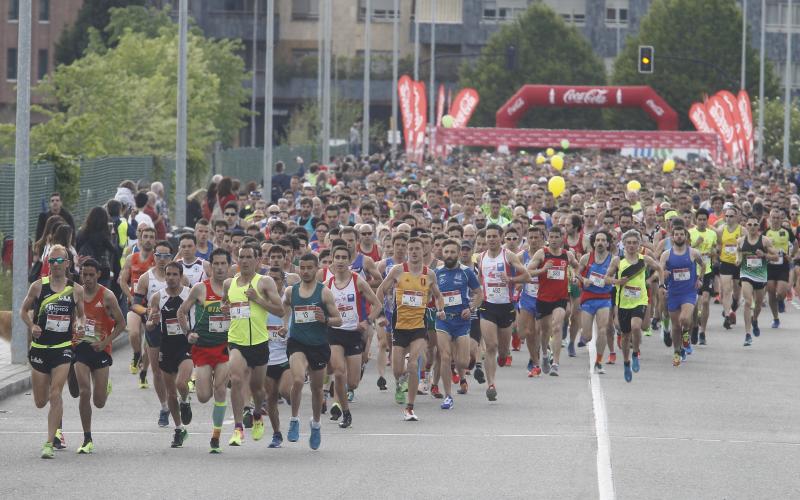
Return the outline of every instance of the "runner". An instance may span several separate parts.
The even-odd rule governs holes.
[[[613,258],[609,251],[609,247],[611,240],[611,236],[606,230],[599,230],[590,236],[590,245],[594,250],[582,256],[579,263],[579,273],[583,289],[580,298],[580,303],[582,327],[581,344],[587,344],[592,340],[593,332],[593,322],[597,332],[595,344],[596,356],[594,367],[595,373],[601,374],[605,373],[602,362],[606,341],[606,332],[609,322],[609,316],[612,305],[612,297],[613,287],[604,281]]]
[[[145,226],[139,229],[138,244],[140,250],[128,256],[120,273],[119,284],[130,306],[127,316],[127,327],[129,338],[133,351],[133,358],[130,365],[130,374],[140,374],[140,388],[147,388],[146,377],[146,367],[140,367],[142,355],[142,329],[144,321],[144,313],[146,309],[145,296],[136,297],[137,284],[141,276],[155,265],[155,259],[153,253],[155,246],[155,230],[151,227]],[[144,373],[140,373],[141,368]]]
[[[175,261],[180,263],[184,266],[183,274],[190,287],[192,287],[208,278],[211,274],[211,270],[209,262],[201,258],[196,256],[196,239],[194,235],[185,233],[180,236],[179,241],[179,249],[177,257]]]
[[[386,319],[383,329],[379,330],[379,350],[377,362],[377,368],[379,376],[377,383],[379,390],[387,390],[385,375],[385,368],[391,361],[391,356],[386,355],[390,352],[391,346],[394,305],[394,294],[389,290],[384,299],[384,315]],[[384,279],[394,266],[405,263],[407,259],[407,251],[408,237],[406,234],[398,232],[392,236],[392,256],[381,260],[378,265],[378,269]]]
[[[63,441],[60,427],[63,414],[62,392],[75,354],[71,348],[73,332],[78,339],[84,335],[85,316],[84,311],[84,291],[82,286],[67,278],[66,271],[70,266],[69,252],[62,246],[57,244],[51,247],[47,256],[49,275],[32,282],[21,308],[20,315],[28,330],[31,340],[28,358],[32,368],[31,375],[33,398],[37,408],[44,408],[49,402],[47,440],[41,449],[41,457],[47,460],[54,457],[55,440]]]
[[[303,387],[308,373],[311,393],[312,409],[309,444],[311,449],[316,450],[321,446],[321,430],[320,417],[323,400],[323,381],[325,370],[331,355],[331,350],[327,340],[326,327],[338,327],[342,325],[342,319],[338,312],[333,293],[322,284],[316,280],[319,264],[317,257],[312,254],[307,254],[300,258],[300,283],[286,288],[284,295],[283,304],[289,311],[287,351],[293,382],[291,394],[292,417],[290,419],[287,439],[291,442],[298,442],[300,434],[299,412]]]
[[[737,263],[737,243],[742,234],[742,229],[737,219],[737,212],[732,206],[725,210],[725,223],[718,231],[718,252],[720,256],[720,281],[724,320],[723,325],[726,330],[736,323],[735,305],[739,296],[740,286],[739,282],[740,272]]]
[[[211,258],[211,254],[215,248],[213,243],[209,241],[210,229],[208,220],[201,218],[195,224],[194,236],[196,237],[196,251],[195,255],[199,258],[210,262]]]
[[[574,214],[564,218],[563,222],[563,226],[566,232],[565,239],[565,248],[569,249],[573,254],[576,260],[580,261],[583,255],[590,251],[592,247],[589,240],[589,235],[584,234],[582,218],[578,215]],[[564,323],[564,329],[568,327],[569,339],[567,347],[569,357],[576,357],[575,341],[583,323],[582,318],[582,308],[581,291],[577,282],[569,285],[570,302],[568,319]],[[583,343],[579,341],[579,347],[583,347]],[[583,333],[581,340],[588,334]]]
[[[704,262],[703,283],[698,293],[700,297],[699,309],[693,316],[694,326],[692,330],[691,340],[692,344],[706,345],[706,332],[709,315],[710,298],[714,291],[714,279],[713,264],[716,259],[717,239],[717,233],[708,228],[708,211],[700,207],[695,213],[695,227],[689,229],[691,247],[695,248],[701,253]]]
[[[211,252],[211,277],[193,286],[187,298],[180,307],[177,315],[181,329],[189,332],[187,337],[191,347],[191,356],[195,367],[197,399],[201,403],[206,403],[214,396],[214,407],[212,413],[212,435],[210,443],[210,453],[221,453],[219,440],[226,409],[227,385],[229,380],[228,351],[227,343],[230,318],[222,312],[222,299],[224,283],[231,263],[230,253],[219,247]],[[194,326],[190,327],[189,318],[190,311],[194,319]]]
[[[539,288],[539,275],[534,273],[535,269],[530,266],[532,258],[544,245],[544,231],[537,225],[533,225],[528,228],[527,239],[528,247],[517,255],[527,268],[532,280],[522,286],[518,308],[520,314],[518,320],[518,330],[525,341],[529,352],[528,378],[538,377],[541,375],[540,359],[541,345],[539,326],[536,321],[536,300]]]
[[[110,391],[109,369],[113,362],[111,356],[113,340],[126,328],[125,320],[116,298],[110,290],[97,283],[100,272],[100,267],[96,260],[90,258],[81,263],[81,279],[84,290],[84,308],[86,320],[83,338],[74,338],[73,347],[75,354],[74,368],[79,390],[79,410],[84,436],[83,445],[76,450],[80,454],[89,454],[93,452],[94,446],[91,433],[92,401],[97,409],[104,407]]]
[[[773,316],[772,328],[780,328],[779,313],[785,313],[785,299],[789,290],[790,258],[790,248],[795,246],[796,237],[790,223],[786,218],[785,212],[776,208],[770,211],[769,218],[769,228],[765,234],[773,244],[777,252],[777,258],[767,264],[768,281],[766,287],[768,298],[769,306]]]
[[[781,256],[775,249],[771,240],[761,234],[759,229],[760,221],[755,215],[749,214],[746,220],[746,227],[747,233],[739,239],[737,257],[740,267],[740,273],[742,284],[743,310],[745,331],[744,347],[752,345],[752,336],[760,337],[760,329],[758,323],[758,317],[764,300],[765,290],[768,281],[767,268],[768,262],[774,262]]]

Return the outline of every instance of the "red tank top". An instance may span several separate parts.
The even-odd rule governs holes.
[[[152,252],[147,260],[142,260],[140,252],[135,252],[131,258],[130,281],[131,289],[131,293],[135,293],[136,284],[141,276],[142,275],[155,265],[154,255]]]
[[[203,281],[205,288],[206,297],[205,301],[208,302],[222,301],[223,298],[215,293],[211,284],[211,280],[210,278]]]
[[[104,295],[107,289],[101,285],[97,285],[98,289],[94,297],[89,301],[84,300],[84,308],[86,319],[87,330],[94,328],[94,335],[102,341],[111,334],[116,324],[114,320],[107,312],[103,301]],[[110,344],[106,347],[105,352],[110,355],[112,351],[112,345]]]
[[[565,252],[557,257],[545,251],[545,257],[541,267],[544,267],[545,263],[552,262],[552,267],[545,272],[539,275],[539,288],[537,296],[537,301],[550,302],[555,302],[568,299],[568,258]]]
[[[582,230],[579,234],[578,244],[574,245],[570,245],[568,242],[568,238],[566,235],[564,238],[564,243],[569,249],[573,251],[578,259],[585,253],[585,249],[583,247],[584,236],[584,232]]]
[[[372,250],[369,252],[364,252],[359,244],[357,247],[357,251],[362,254],[371,258],[375,263],[381,260],[377,245],[373,243]]]

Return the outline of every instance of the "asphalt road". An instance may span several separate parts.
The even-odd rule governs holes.
[[[719,306],[713,307],[708,346],[700,347],[680,368],[672,368],[671,353],[656,335],[643,340],[642,369],[630,384],[623,380],[621,362],[594,380],[589,375],[589,350],[581,349],[577,358],[562,357],[561,377],[526,378],[524,353],[515,353],[513,366],[499,370],[497,403],[487,403],[483,387],[471,380],[470,394],[456,397],[456,408],[444,412],[430,396],[419,396],[417,406],[420,422],[403,422],[392,392],[378,392],[374,362],[369,366],[352,408],[354,426],[344,431],[323,417],[322,448],[315,452],[308,448],[309,401],[306,393],[301,410],[301,440],[276,450],[267,449],[269,431],[262,442],[253,442],[248,433],[242,448],[223,447],[223,455],[208,455],[212,405],[193,404],[194,417],[184,449],[170,449],[171,429],[157,427],[158,406],[154,391],[137,389],[135,377],[127,372],[130,350],[120,350],[112,370],[113,390],[105,409],[94,411],[95,454],[81,457],[74,453],[82,438],[76,401],[66,395],[64,424],[68,447],[49,462],[38,458],[46,427],[46,410],[36,410],[29,393],[0,401],[0,498],[62,497],[175,498],[223,498],[261,493],[289,498],[503,498],[777,498],[800,498],[800,447],[798,369],[800,354],[800,312],[790,305],[780,330],[772,330],[764,316],[761,335],[750,348],[743,347],[742,319],[732,332],[722,331]],[[233,426],[229,410],[222,438],[226,444]],[[289,408],[281,405],[282,429],[285,437]]]

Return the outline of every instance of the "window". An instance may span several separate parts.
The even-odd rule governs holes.
[[[397,15],[394,9],[394,0],[371,0],[372,14],[372,21],[393,21]],[[358,9],[358,21],[363,22],[366,17],[366,0],[359,0]]]
[[[319,4],[320,0],[292,0],[292,20],[315,20],[319,18]]]
[[[775,62],[775,71],[779,79],[781,87],[785,88],[786,79],[785,78],[785,73],[786,67],[785,62],[781,61],[779,62]],[[800,87],[800,64],[792,64],[792,88],[795,89]]]
[[[210,0],[209,3],[209,10],[213,12],[235,12],[242,13],[246,12],[251,13],[253,12],[254,5],[257,1],[257,7],[260,14],[266,12],[266,0]]]
[[[312,58],[316,60],[318,52],[316,49],[292,49],[291,54],[293,63],[298,64],[304,60],[308,58]]]
[[[616,9],[611,8],[607,8],[606,11],[606,21],[609,22],[615,22],[617,13]]]
[[[618,12],[619,22],[625,24],[623,23],[627,23],[628,19],[628,10],[626,9],[619,9]]]
[[[787,19],[788,3],[784,2],[782,3],[777,3],[767,4],[766,19],[766,24],[775,30],[784,27]],[[792,23],[795,26],[800,25],[800,5],[793,2],[792,8],[793,12]]]
[[[462,24],[463,14],[464,9],[462,0],[436,0],[434,4],[434,17],[437,24]],[[415,0],[414,6],[415,10],[415,19],[421,23],[431,23],[431,0]]]
[[[521,0],[483,0],[483,9],[482,20],[485,22],[503,22],[512,21],[518,16],[525,12],[527,8],[527,1]]]
[[[19,0],[10,0],[9,4],[8,17],[8,22],[14,22],[18,21],[19,17]]]
[[[50,0],[39,0],[39,7],[38,18],[39,22],[49,22],[50,18]]]
[[[37,71],[38,80],[43,80],[48,73],[49,69],[49,56],[48,49],[40,49],[38,52],[38,73]]]
[[[627,9],[623,8],[606,8],[606,24],[609,25],[623,24],[627,24],[628,18],[627,20],[628,13]]]
[[[17,81],[17,48],[8,48],[7,51],[7,56],[6,79],[9,81]]]

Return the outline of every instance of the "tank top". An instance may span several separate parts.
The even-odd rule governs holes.
[[[617,288],[617,304],[620,309],[633,309],[640,306],[646,306],[648,302],[645,267],[647,266],[643,265],[625,285]],[[636,262],[630,264],[624,256],[620,259],[617,274],[617,279],[622,279],[627,276],[626,270],[631,267],[640,263],[644,264],[642,254],[638,254]]]
[[[717,239],[717,233],[709,229],[702,231],[698,230],[696,227],[689,229],[690,240],[691,246],[699,251],[703,257],[704,267],[704,274],[708,274],[712,272],[711,259],[711,254],[716,247]],[[699,242],[702,237],[702,243]]]
[[[769,229],[766,233],[766,235],[772,242],[778,253],[779,258],[776,261],[769,263],[773,265],[783,265],[784,261],[784,256],[789,253],[790,241],[790,232],[783,228],[776,230]]]
[[[213,243],[209,240],[207,243],[207,250],[205,253],[200,251],[198,246],[195,255],[199,258],[210,262],[211,256],[212,251],[213,253],[214,247]]]
[[[168,345],[172,347],[188,345],[186,333],[180,326],[177,316],[178,309],[181,305],[189,296],[190,288],[183,286],[178,296],[169,296],[165,289],[160,292],[160,296],[159,305],[161,317],[162,350],[164,345]]]
[[[198,335],[197,345],[201,347],[208,347],[217,346],[227,342],[230,323],[230,316],[226,316],[221,309],[222,297],[216,294],[213,289],[210,278],[203,281],[205,289],[205,299],[202,304],[195,304],[195,320],[194,330]]]
[[[595,262],[595,252],[590,252],[589,257],[588,264],[582,275],[590,280],[590,285],[583,288],[580,297],[580,302],[582,303],[588,300],[597,299],[609,299],[614,286],[605,284],[604,278],[607,273],[612,257],[610,253],[608,253],[605,260],[601,263]]]
[[[101,285],[97,285],[97,290],[94,297],[89,300],[84,295],[84,311],[86,318],[83,341],[90,342],[105,340],[112,332],[116,324],[112,316],[108,314],[104,304],[104,295],[107,289]],[[109,355],[113,352],[111,343],[103,350]],[[82,339],[75,339],[79,341]]]
[[[584,233],[582,229],[579,234],[578,243],[575,245],[570,245],[568,242],[568,236],[564,236],[564,244],[571,250],[575,253],[577,259],[581,257],[585,252],[583,245],[584,239]]]
[[[283,325],[283,318],[273,314],[269,314],[267,320],[267,328],[269,335],[269,355],[268,366],[278,365],[288,363],[288,358],[286,350],[287,340],[288,336],[281,336],[278,332]],[[286,286],[286,273],[282,271],[282,283],[278,284],[278,293],[282,296]]]
[[[666,282],[668,295],[672,297],[678,297],[687,295],[696,294],[695,285],[697,278],[697,265],[692,261],[690,247],[686,246],[685,252],[681,255],[676,254],[671,248],[666,264],[667,277]]]
[[[148,304],[155,293],[160,291],[166,287],[166,280],[160,280],[157,278],[153,267],[147,271],[148,277],[148,288],[146,298]]]
[[[268,314],[266,310],[256,303],[249,300],[245,293],[251,286],[261,296],[258,285],[263,276],[257,274],[245,285],[238,285],[239,273],[231,281],[228,292],[228,299],[230,303],[230,327],[228,333],[228,342],[234,344],[245,346],[259,345],[268,342],[267,322]]]
[[[482,283],[484,295],[484,299],[487,303],[500,304],[509,304],[511,301],[511,287],[509,279],[509,266],[506,255],[506,249],[501,249],[500,253],[494,257],[489,256],[488,251],[484,251],[479,258],[479,266],[482,279]]]
[[[758,283],[763,283],[767,282],[767,267],[765,258],[756,256],[756,250],[760,250],[766,254],[761,236],[760,236],[755,244],[751,244],[746,236],[742,244],[742,261],[740,265],[740,275],[742,279],[746,279]]]
[[[131,293],[135,293],[137,283],[140,277],[155,265],[154,255],[152,252],[146,260],[142,260],[140,251],[131,255],[130,275]]]
[[[395,329],[406,330],[420,329],[425,327],[424,320],[427,296],[430,288],[427,266],[423,266],[421,274],[417,275],[410,272],[409,263],[403,263],[403,271],[397,281],[395,292],[396,313],[395,318]]]
[[[357,251],[361,254],[369,257],[373,259],[373,261],[378,262],[380,259],[380,253],[378,249],[378,245],[375,243],[373,243],[372,250],[369,252],[364,252],[360,245],[361,244],[357,245]]]
[[[183,275],[187,278],[190,287],[206,279],[207,277],[203,265],[203,260],[198,258],[192,264],[188,264],[184,261],[180,261],[183,266]]]
[[[722,246],[720,257],[720,261],[723,262],[735,265],[737,257],[737,248],[738,240],[742,233],[742,229],[740,225],[737,225],[736,229],[732,232],[728,231],[727,225],[723,226],[721,242]]]
[[[321,309],[327,318],[327,312],[322,303],[322,292],[325,286],[321,283],[317,281],[315,288],[310,297],[305,298],[301,297],[299,291],[301,284],[299,283],[292,287],[292,293],[291,297],[292,309],[290,318],[289,331],[288,337],[302,344],[312,346],[319,345],[323,345],[327,343],[326,328],[324,324],[317,321],[315,315],[316,309]]]
[[[539,286],[539,275],[531,277],[531,282],[525,284],[522,290],[522,295],[532,298],[536,299],[538,294]],[[532,257],[527,249],[523,253],[523,264],[527,267]]]
[[[364,256],[365,255],[358,253],[350,266],[350,270],[358,274],[361,278],[366,280],[366,275],[364,271]]]
[[[342,326],[331,329],[335,330],[351,332],[357,330],[359,322],[363,319],[363,314],[361,304],[361,296],[357,285],[358,275],[351,271],[351,277],[346,285],[340,289],[337,285],[333,276],[326,283],[326,287],[332,291],[337,308],[342,319]]]
[[[568,298],[568,257],[565,250],[561,255],[557,256],[545,251],[545,257],[540,268],[543,268],[547,262],[551,262],[553,266],[544,273],[539,275],[539,288],[537,298],[538,301],[551,302],[557,302]]]
[[[42,283],[41,290],[34,307],[36,323],[41,329],[42,333],[38,339],[33,339],[30,347],[49,348],[69,347],[72,343],[73,319],[75,304],[73,296],[74,284],[73,280],[67,280],[63,290],[56,292],[51,288],[49,275],[41,279]]]

